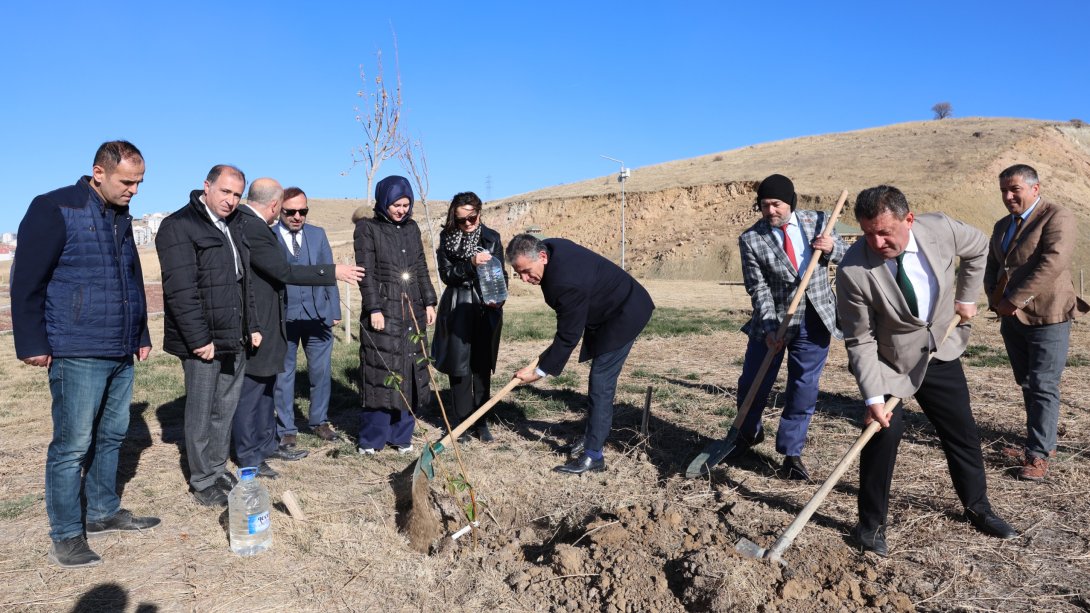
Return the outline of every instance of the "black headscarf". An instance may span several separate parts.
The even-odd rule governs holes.
[[[408,221],[412,215],[414,198],[410,182],[404,176],[393,175],[382,179],[375,187],[375,203],[374,208],[376,215],[392,223],[402,224]],[[409,198],[410,204],[407,214],[398,222],[393,222],[388,213],[389,206],[403,197]]]

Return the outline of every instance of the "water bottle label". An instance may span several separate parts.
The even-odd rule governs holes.
[[[264,531],[270,527],[270,514],[268,510],[262,513],[247,516],[248,524],[248,534],[256,534]]]

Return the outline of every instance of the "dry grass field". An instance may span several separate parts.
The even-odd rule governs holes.
[[[549,470],[563,459],[559,448],[580,429],[587,368],[573,363],[561,377],[518,390],[496,408],[495,444],[472,443],[460,450],[480,505],[480,529],[456,542],[443,537],[430,555],[415,554],[398,528],[405,493],[400,480],[411,460],[389,452],[370,459],[356,455],[351,442],[331,444],[300,436],[311,455],[300,462],[276,464],[282,477],[267,483],[275,502],[273,551],[249,559],[228,552],[224,513],[198,506],[186,492],[182,434],[182,378],[177,359],[158,353],[138,367],[129,434],[123,449],[120,485],[126,507],[163,517],[162,526],[146,534],[100,536],[91,543],[106,561],[92,570],[60,571],[47,562],[48,537],[43,498],[43,464],[51,430],[45,373],[15,361],[9,335],[0,339],[0,376],[5,382],[0,421],[0,571],[5,580],[0,609],[13,611],[460,610],[574,611],[1085,610],[1090,606],[1090,472],[1089,335],[1085,324],[1077,324],[1064,380],[1059,454],[1049,481],[1038,485],[1014,480],[1000,449],[1018,441],[1023,427],[1021,401],[999,347],[997,323],[984,316],[977,320],[967,370],[984,444],[991,500],[1024,535],[1006,543],[981,536],[963,522],[933,430],[913,405],[894,480],[888,560],[855,553],[845,537],[855,520],[856,472],[849,471],[786,555],[787,569],[740,557],[732,547],[742,536],[768,547],[819,486],[777,479],[778,457],[767,442],[746,459],[715,469],[709,479],[688,481],[679,474],[697,450],[722,433],[734,415],[735,387],[745,340],[737,329],[749,305],[742,289],[710,282],[647,281],[659,307],[654,324],[635,346],[619,384],[618,407],[604,474],[560,477]],[[834,344],[805,454],[815,479],[824,479],[858,433],[859,401],[842,346]],[[518,284],[510,302],[495,389],[548,343],[552,322],[537,293]],[[357,422],[353,377],[357,344],[337,343],[332,421],[351,438]],[[447,534],[466,524],[457,472],[448,452],[430,489]],[[309,520],[294,521],[279,502],[286,489],[296,493]],[[432,412],[421,421],[416,443],[436,439],[440,423]],[[650,435],[645,440],[637,429],[648,387],[651,391]],[[161,318],[154,319],[153,338],[161,338]],[[776,427],[775,408],[765,426]]]

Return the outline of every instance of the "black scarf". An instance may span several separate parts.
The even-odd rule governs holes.
[[[483,227],[483,223],[480,223],[474,231],[467,233],[456,229],[450,232],[446,233],[442,236],[442,247],[446,256],[453,261],[460,260],[468,261],[476,254],[485,250],[480,245],[480,240]]]

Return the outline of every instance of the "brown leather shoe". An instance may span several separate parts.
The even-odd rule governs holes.
[[[293,434],[286,434],[282,436],[279,444],[281,447],[288,448],[296,446],[297,442],[297,435]]]
[[[1003,448],[1001,451],[1002,455],[1008,458],[1018,460],[1020,464],[1026,458],[1025,448],[1021,447],[1008,446]],[[1049,452],[1049,458],[1055,458],[1057,451],[1054,449]]]
[[[312,428],[312,433],[325,441],[331,441],[338,440],[340,436],[332,427],[328,422],[325,422],[316,427]]]
[[[1041,481],[1045,479],[1048,471],[1048,460],[1032,456],[1028,456],[1023,460],[1023,464],[1018,476],[1020,479],[1034,481]]]

